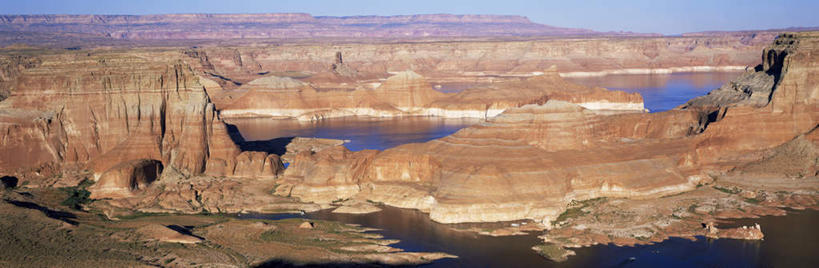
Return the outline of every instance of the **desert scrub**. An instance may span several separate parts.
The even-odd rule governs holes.
[[[755,204],[759,203],[763,200],[756,198],[744,198],[745,202],[753,204]]]
[[[573,208],[568,209],[558,216],[555,222],[559,222],[557,223],[563,222],[569,219],[575,218],[586,214],[586,212],[582,211],[582,207],[577,207]]]
[[[82,205],[90,203],[94,200],[90,199],[90,193],[86,188],[90,186],[95,182],[85,179],[76,186],[72,187],[66,187],[60,189],[67,194],[67,198],[61,202],[61,204],[77,210],[82,209]]]
[[[269,230],[262,233],[261,233],[260,237],[263,241],[267,241],[271,242],[272,241],[281,242],[285,241],[286,236],[285,235],[285,234],[279,231],[280,230]]]
[[[600,198],[596,198],[582,201],[571,201],[568,208],[564,212],[560,214],[554,222],[558,223],[566,221],[566,220],[582,216],[588,214],[588,212],[583,211],[583,209],[593,204],[597,204],[598,203],[606,200],[605,196]]]
[[[531,248],[534,250],[540,255],[550,260],[557,262],[561,262],[567,260],[568,256],[574,255],[574,252],[566,249],[560,246],[553,244],[543,244],[541,245],[537,245]]]
[[[741,192],[741,190],[733,188],[728,188],[717,186],[713,186],[713,188],[722,192],[729,194],[736,194],[740,192]]]
[[[319,234],[314,233],[310,234],[300,233],[294,233],[294,230],[278,230],[269,230],[261,233],[260,238],[262,241],[269,242],[275,242],[301,246],[317,247],[331,249],[344,245],[344,243],[335,239],[323,237]]]

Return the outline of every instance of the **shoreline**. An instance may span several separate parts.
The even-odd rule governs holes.
[[[471,233],[478,235],[478,240],[483,238],[537,236],[539,240],[543,241],[550,231],[534,222],[524,220],[516,221],[510,221],[454,224],[440,223],[431,220],[428,213],[416,209],[399,207],[382,204],[378,208],[399,211],[403,214],[421,213],[425,219],[430,221],[434,224],[439,224],[454,232]],[[573,249],[591,249],[596,246],[633,248],[659,244],[675,239],[682,239],[692,241],[703,239],[736,240],[756,240],[756,239],[727,236],[708,236],[706,229],[693,229],[687,232],[674,234],[669,233],[661,239],[634,240],[633,243],[626,244],[614,243],[586,243],[570,245],[551,244],[561,247],[568,252],[574,252]],[[743,229],[742,221],[757,219],[764,217],[786,217],[799,212],[819,212],[819,207],[804,207],[806,208],[778,207],[785,213],[778,214],[774,213],[747,215],[741,217],[721,218],[715,219],[716,226],[723,230],[729,231]],[[284,213],[252,213],[236,215],[240,219],[280,219],[295,218],[309,220],[329,220],[338,221],[338,219],[329,218],[325,215],[321,217],[321,213],[330,214],[334,208],[327,208],[304,215]],[[384,235],[383,231],[390,231],[390,226],[382,225],[374,225],[370,226],[351,218],[340,221],[349,224],[358,224],[364,227],[384,230],[378,233]],[[548,241],[547,244],[529,244],[536,253],[545,245],[550,245]],[[547,256],[541,256],[549,260],[559,264],[566,259],[558,260],[552,259]],[[368,213],[375,217],[384,217],[384,215],[376,216],[379,211]],[[573,253],[567,253],[566,257],[576,255]],[[400,239],[396,237],[388,237],[388,239]],[[766,226],[762,226],[764,232]]]
[[[732,72],[745,71],[749,66],[742,66],[735,65],[731,66],[688,66],[664,68],[631,68],[596,71],[584,72],[580,71],[576,72],[561,72],[558,74],[562,77],[574,78],[587,77],[600,77],[610,75],[627,75],[650,74],[662,74],[685,73],[714,72]]]
[[[509,109],[516,108],[477,110],[457,110],[430,107],[426,108],[400,108],[394,111],[377,110],[372,108],[339,108],[330,110],[324,109],[227,109],[219,110],[220,117],[225,120],[251,118],[263,118],[304,121],[306,122],[327,119],[350,117],[391,118],[414,117],[434,117],[450,119],[489,119],[497,116]],[[603,112],[648,112],[643,103],[625,102],[590,101],[576,104],[588,110]]]

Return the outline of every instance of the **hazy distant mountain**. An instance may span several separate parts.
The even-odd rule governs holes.
[[[604,33],[585,29],[557,27],[535,23],[522,16],[433,14],[428,15],[387,16],[317,17],[302,13],[277,13],[275,14],[181,14],[159,15],[6,15],[0,16],[0,31],[16,32],[63,33],[82,33],[117,39],[141,40],[203,39],[270,38],[282,39],[303,38],[403,38],[428,37],[503,37],[526,36],[582,36],[605,35],[637,35],[633,33]]]

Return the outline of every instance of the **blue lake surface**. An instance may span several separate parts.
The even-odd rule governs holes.
[[[423,142],[449,135],[462,128],[481,122],[479,119],[449,119],[430,117],[381,118],[356,117],[344,117],[311,122],[301,122],[294,120],[262,118],[232,119],[227,122],[236,125],[244,140],[251,141],[266,140],[284,137],[312,137],[349,140],[344,146],[353,151],[368,149],[376,149],[381,150],[407,143]],[[640,93],[643,97],[647,108],[653,112],[665,111],[683,104],[689,99],[703,95],[738,76],[737,72],[714,72],[710,73],[683,73],[648,75],[612,75],[600,77],[566,78],[573,82],[589,86],[597,86],[617,90]],[[466,85],[458,84],[455,90],[462,90]],[[445,89],[451,89],[448,85]]]
[[[587,86],[595,86],[607,88],[613,90],[620,90],[628,92],[639,92],[643,97],[646,108],[653,112],[667,111],[680,105],[695,97],[704,95],[739,76],[741,72],[690,72],[688,73],[656,74],[634,74],[612,75],[598,77],[564,78],[570,81]]]
[[[423,142],[449,135],[460,129],[483,121],[478,119],[459,119],[428,117],[380,118],[356,117],[346,117],[329,119],[313,122],[300,122],[296,120],[287,120],[263,118],[237,119],[232,119],[227,122],[235,125],[245,140],[249,141],[266,140],[284,137],[312,137],[347,140],[345,146],[352,151],[357,151],[367,149],[376,149],[381,150],[408,143]]]

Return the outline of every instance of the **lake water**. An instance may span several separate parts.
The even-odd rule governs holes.
[[[763,241],[713,240],[701,238],[695,241],[675,238],[657,244],[632,247],[600,246],[576,249],[577,255],[562,263],[555,263],[539,256],[529,248],[539,243],[538,234],[508,237],[491,237],[453,230],[448,226],[431,221],[427,215],[418,211],[386,207],[381,212],[364,215],[332,214],[328,210],[304,215],[283,214],[275,215],[243,215],[239,217],[276,219],[296,217],[339,221],[381,229],[380,233],[389,239],[402,240],[395,246],[408,251],[440,251],[460,256],[460,258],[441,260],[426,266],[431,267],[819,267],[819,230],[813,227],[819,225],[819,211],[798,211],[783,217],[768,217],[736,221],[737,224],[750,225],[759,222],[767,238]],[[365,149],[384,149],[411,142],[422,142],[442,137],[481,121],[472,119],[445,119],[430,117],[419,117],[380,119],[351,117],[325,120],[316,122],[300,122],[292,120],[257,119],[235,119],[228,122],[235,125],[245,140],[254,141],[296,136],[350,140],[345,146],[354,151]],[[665,75],[614,75],[602,77],[574,78],[570,80],[583,84],[642,93],[647,107],[654,112],[671,109],[694,97],[703,95],[736,77],[739,73],[717,72],[713,73],[681,73]],[[460,87],[443,87],[439,90],[460,90]]]
[[[819,230],[813,228],[819,221],[819,211],[793,211],[787,216],[772,216],[739,220],[718,226],[724,227],[759,223],[766,237],[763,241],[752,241],[721,239],[716,240],[700,237],[695,241],[678,238],[673,238],[657,244],[631,247],[621,247],[604,245],[575,249],[578,255],[569,257],[567,262],[556,263],[543,258],[529,248],[541,242],[536,233],[522,236],[494,237],[478,235],[474,233],[454,230],[446,225],[432,222],[427,215],[416,210],[383,207],[383,211],[364,215],[334,214],[327,210],[302,215],[292,214],[265,215],[259,214],[239,215],[240,218],[278,219],[299,217],[343,222],[381,229],[378,233],[389,239],[398,239],[402,241],[392,246],[409,251],[438,251],[456,255],[460,258],[438,260],[423,267],[819,267]]]
[[[732,80],[741,74],[740,72],[691,72],[689,73],[655,74],[648,74],[642,75],[634,74],[612,75],[597,77],[587,77],[565,78],[570,81],[587,86],[596,86],[616,90],[620,90],[628,92],[638,92],[643,96],[646,108],[653,112],[658,112],[672,109],[695,97],[705,95],[710,91],[718,88],[723,84]]]
[[[349,140],[344,146],[353,151],[368,149],[377,149],[381,150],[407,143],[423,142],[449,135],[462,128],[478,123],[479,119],[450,119],[431,117],[380,118],[357,117],[344,117],[311,122],[302,122],[295,120],[260,118],[230,119],[228,123],[235,125],[245,141],[255,141],[298,136]],[[647,108],[654,112],[669,110],[684,103],[691,98],[703,95],[740,75],[735,72],[711,72],[707,73],[684,73],[645,75],[612,75],[600,77],[566,78],[572,81],[589,86],[596,86],[631,92],[639,92],[643,97]],[[469,84],[445,84],[438,90],[445,91],[456,91],[469,88]]]
[[[407,143],[423,142],[449,135],[460,129],[483,121],[478,119],[459,119],[428,117],[381,118],[353,117],[343,117],[311,122],[306,122],[294,120],[270,119],[266,118],[232,119],[227,122],[236,126],[244,139],[248,141],[266,140],[284,137],[312,137],[349,140],[344,146],[353,151],[357,151],[365,149],[377,149],[381,150]]]

